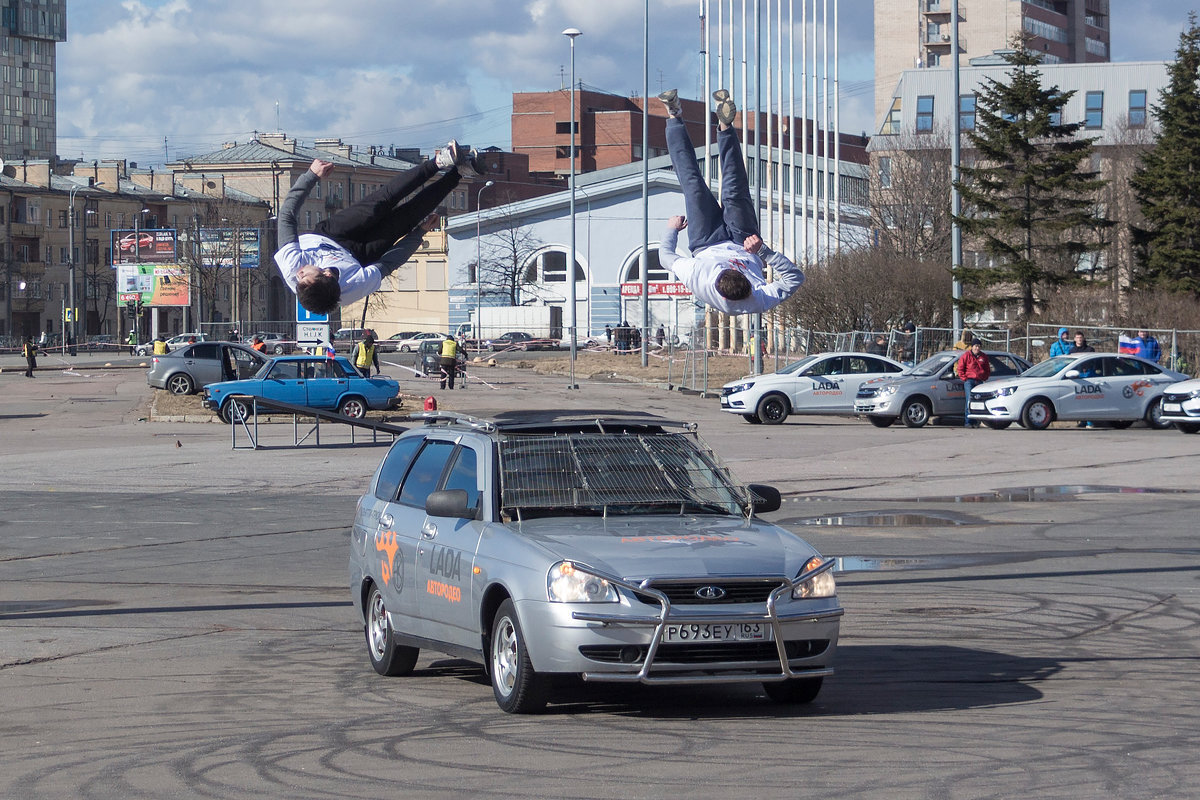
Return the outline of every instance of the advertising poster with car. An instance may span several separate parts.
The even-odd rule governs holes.
[[[120,303],[141,301],[144,306],[190,306],[190,286],[188,281],[186,268],[178,264],[123,264],[117,266],[117,278]]]
[[[113,265],[142,263],[171,263],[177,261],[176,231],[172,229],[128,230],[113,229],[111,233],[111,249]]]
[[[260,231],[256,229],[222,228],[200,228],[199,233],[201,265],[208,267],[231,267],[237,262],[241,268],[258,268],[260,261]]]

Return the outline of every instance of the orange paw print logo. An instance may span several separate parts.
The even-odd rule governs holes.
[[[396,533],[392,531],[378,531],[375,536],[375,546],[377,551],[385,553],[387,557],[381,560],[381,577],[385,585],[391,584],[395,558],[398,548]]]
[[[1143,397],[1145,389],[1154,386],[1153,382],[1146,380],[1138,380],[1128,385],[1123,391],[1124,397],[1129,398],[1134,396]]]

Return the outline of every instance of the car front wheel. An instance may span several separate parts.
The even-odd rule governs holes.
[[[243,400],[235,398],[230,398],[223,403],[220,412],[220,418],[225,422],[231,424],[239,420],[245,420],[249,418],[251,413],[249,405]]]
[[[929,420],[931,416],[931,409],[929,405],[925,400],[918,398],[914,398],[906,402],[901,412],[901,417],[906,427],[913,428],[919,428],[924,426]]]
[[[167,388],[172,394],[181,395],[185,395],[193,393],[194,389],[194,383],[189,375],[182,373],[178,373],[170,377],[167,382]]]
[[[749,423],[754,424],[761,424],[762,420],[758,416],[754,414],[743,414],[743,419]]]
[[[1170,427],[1172,423],[1162,421],[1162,399],[1159,397],[1151,401],[1144,415],[1144,420],[1149,428],[1156,430],[1164,430]]]
[[[410,352],[410,347],[406,345],[403,345],[399,347],[400,352],[406,353]]]
[[[348,397],[341,401],[338,407],[338,414],[356,419],[363,419],[366,415],[367,407],[365,402],[361,398],[355,397]]]
[[[757,407],[756,416],[764,423],[773,425],[782,423],[787,417],[789,413],[788,402],[782,397],[775,394],[762,398]]]
[[[896,421],[896,417],[886,416],[881,416],[869,415],[868,418],[872,425],[878,428],[887,428],[893,425]]]
[[[548,685],[546,677],[538,674],[532,666],[520,624],[515,613],[515,607],[511,599],[506,599],[497,610],[492,627],[490,645],[490,675],[496,701],[501,709],[508,713],[532,713],[541,710],[546,704],[548,697]]]
[[[1003,430],[1008,428],[1012,423],[1008,420],[984,420],[984,424],[988,427],[994,430]]]
[[[273,352],[277,355],[281,355],[285,353],[285,348],[282,344],[278,344],[274,346]]]
[[[1200,431],[1200,423],[1176,422],[1175,427],[1181,432],[1187,434],[1194,434]]]
[[[818,695],[823,683],[823,677],[811,678],[790,679],[780,682],[766,682],[762,684],[765,692],[770,699],[778,703],[787,704],[802,704],[812,702]]]
[[[1053,407],[1045,398],[1035,398],[1026,403],[1022,411],[1021,420],[1023,427],[1033,430],[1043,430],[1048,428],[1054,417]]]
[[[399,676],[411,674],[418,658],[420,649],[396,644],[381,592],[377,586],[372,586],[366,606],[365,632],[371,664],[377,673],[387,676]]]

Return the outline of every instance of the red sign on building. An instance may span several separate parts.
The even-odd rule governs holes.
[[[680,282],[652,281],[648,283],[650,297],[665,297],[690,296],[691,292],[686,285]],[[641,282],[627,282],[620,285],[621,297],[641,297]]]

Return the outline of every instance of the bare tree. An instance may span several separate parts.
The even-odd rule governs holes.
[[[904,259],[939,261],[948,264],[951,252],[951,198],[950,148],[946,134],[931,134],[879,137],[888,143],[888,150],[873,153],[869,208],[872,228],[877,232],[877,246]]]
[[[519,217],[513,214],[504,217],[497,228],[486,235],[481,243],[481,263],[476,265],[482,292],[495,295],[507,295],[509,305],[517,305],[523,288],[537,282],[536,268],[530,266],[531,259],[544,244],[530,228],[521,226]],[[506,199],[499,204],[505,207],[511,207],[511,202]]]

